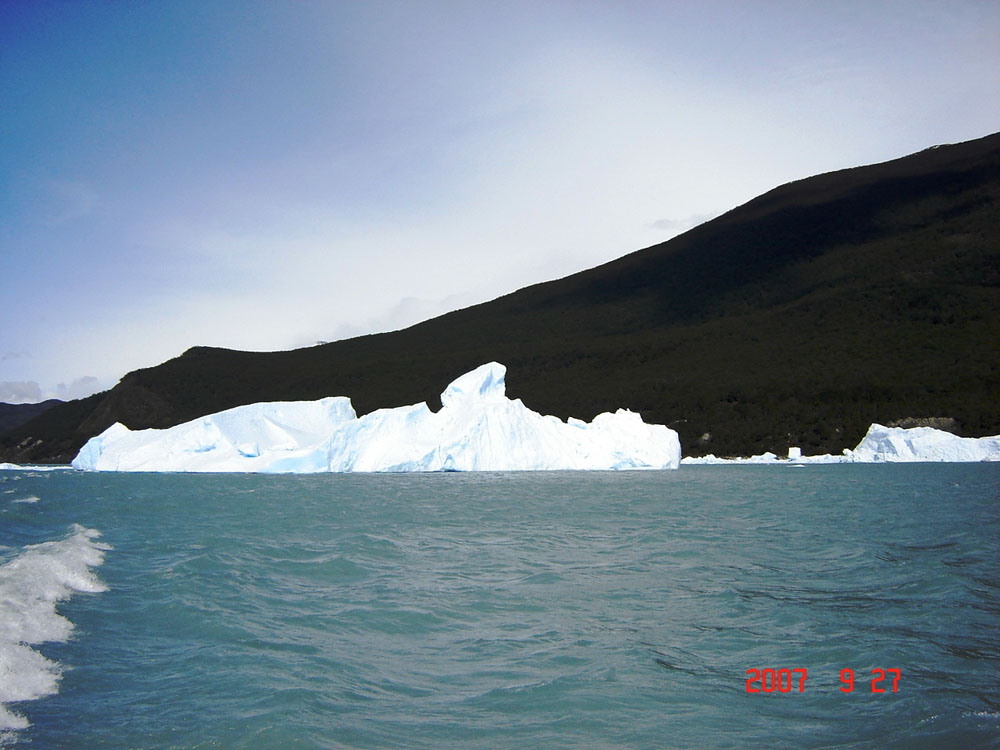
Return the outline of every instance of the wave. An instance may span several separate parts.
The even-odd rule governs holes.
[[[66,538],[25,546],[19,554],[0,566],[0,668],[0,730],[22,729],[30,725],[27,719],[8,708],[8,704],[37,699],[57,692],[62,667],[34,650],[32,646],[46,642],[66,642],[72,633],[73,624],[55,610],[57,603],[67,599],[77,592],[99,593],[108,589],[90,569],[101,564],[110,545],[97,541],[101,532],[74,524]]]

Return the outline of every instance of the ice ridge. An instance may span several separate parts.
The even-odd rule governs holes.
[[[674,469],[680,464],[680,445],[676,432],[664,426],[645,424],[639,414],[624,409],[598,415],[590,422],[541,415],[505,394],[505,366],[491,361],[455,379],[441,394],[442,409],[433,413],[425,403],[378,410],[358,418],[347,397],[331,397],[311,402],[269,402],[237,407],[166,429],[133,431],[118,422],[87,442],[72,463],[76,469],[94,471],[227,472],[309,473],[326,472],[486,471]]]

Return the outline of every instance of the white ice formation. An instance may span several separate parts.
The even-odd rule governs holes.
[[[849,462],[967,462],[1000,461],[1000,436],[977,438],[963,438],[947,432],[928,427],[902,428],[887,427],[877,424],[872,424],[864,438],[853,451],[845,452],[845,460]]]
[[[769,452],[747,458],[723,459],[710,454],[702,457],[685,457],[682,461],[683,465],[750,464],[790,465],[844,463],[942,462],[971,462],[1000,461],[1000,436],[976,438],[963,438],[944,431],[928,427],[904,428],[885,427],[879,424],[872,424],[867,433],[855,449],[846,449],[842,456],[827,454],[811,456],[802,455],[800,448],[790,447],[787,460]]]
[[[505,396],[505,366],[492,361],[452,381],[441,395],[442,409],[433,413],[425,403],[379,410],[358,418],[348,397],[330,397],[311,402],[269,402],[237,407],[162,430],[132,431],[118,422],[86,443],[72,463],[73,468],[94,471],[317,473],[326,472],[486,471],[676,469],[680,460],[678,433],[662,425],[647,425],[638,414],[625,410],[600,414],[589,423],[571,417],[566,423],[554,416],[543,416]]]
[[[46,465],[28,464],[22,465],[5,462],[0,462],[0,471],[31,471],[35,472],[40,471],[53,471],[66,470],[70,468],[65,465]]]
[[[804,464],[835,463],[843,463],[846,459],[842,456],[827,454],[808,456],[800,454],[796,457],[782,458],[771,452],[765,453],[748,457],[728,458],[721,458],[711,454],[700,457],[686,457],[680,462],[684,465],[707,465],[740,464],[800,466]]]

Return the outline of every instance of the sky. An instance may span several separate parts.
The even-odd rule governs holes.
[[[888,160],[937,144],[965,141],[1000,130],[1000,4],[994,0],[698,0],[528,0],[328,0],[165,0],[154,2],[3,0],[0,4],[0,402],[80,397],[111,387],[128,371],[158,364],[198,344],[252,350],[286,349],[399,328],[536,283],[565,276],[658,243],[786,182],[831,170]]]

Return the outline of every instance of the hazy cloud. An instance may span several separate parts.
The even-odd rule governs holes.
[[[63,400],[70,400],[84,398],[102,390],[102,386],[99,380],[93,376],[85,376],[76,379],[68,386],[63,383],[59,383],[56,388],[56,398]]]
[[[651,229],[668,232],[672,234],[678,234],[701,224],[715,217],[715,214],[699,213],[701,214],[694,214],[682,219],[662,219],[652,222],[649,226]]]
[[[404,329],[415,324],[476,303],[481,301],[468,294],[450,295],[443,299],[435,300],[421,299],[414,297],[405,297],[385,315],[362,322],[346,323],[338,326],[327,340],[334,341],[375,332],[384,332]]]
[[[83,398],[103,390],[101,382],[94,376],[85,376],[74,380],[68,385],[60,383],[53,388],[43,389],[37,381],[6,381],[0,382],[0,402],[15,404],[26,403],[35,403],[54,398],[62,400],[70,400]]]
[[[80,182],[65,180],[56,180],[48,183],[47,188],[50,198],[50,203],[46,220],[50,225],[60,225],[88,216],[93,210],[97,204],[98,200],[97,194],[90,186]]]
[[[0,402],[16,404],[23,403],[35,403],[43,400],[41,388],[37,382],[31,381],[5,381],[0,383]]]

